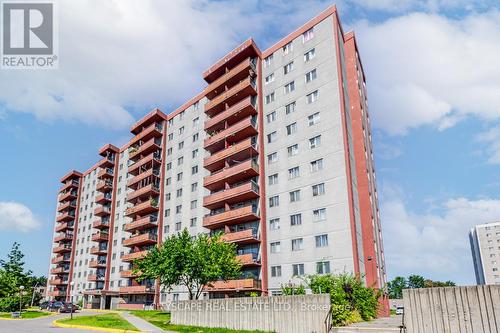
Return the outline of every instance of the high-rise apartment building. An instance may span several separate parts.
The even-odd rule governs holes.
[[[491,222],[493,223],[480,224],[471,229],[469,235],[476,280],[478,285],[489,284],[500,284],[500,266],[499,262],[500,258],[500,222]]]
[[[130,263],[166,238],[186,228],[193,234],[224,232],[223,239],[237,244],[238,258],[243,265],[241,278],[228,281],[214,281],[202,296],[211,298],[247,295],[251,292],[279,294],[282,285],[291,282],[300,283],[303,275],[351,272],[360,276],[368,285],[383,289],[386,280],[364,73],[353,33],[343,33],[335,7],[331,7],[265,51],[261,51],[250,38],[202,73],[208,86],[199,94],[169,115],[155,109],[131,127],[132,139],[121,148],[108,144],[100,150],[101,160],[84,173],[73,171],[63,177],[59,195],[49,280],[49,296],[57,298],[83,298],[88,307],[139,308],[149,304],[156,305],[187,298],[187,292],[179,287],[165,294],[156,281],[137,281]]]

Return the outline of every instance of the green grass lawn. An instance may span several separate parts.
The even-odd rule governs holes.
[[[74,325],[80,325],[85,326],[107,328],[127,330],[138,330],[137,328],[124,319],[118,314],[114,313],[110,313],[106,314],[89,316],[79,316],[72,319],[67,319],[57,320],[58,323]]]
[[[37,311],[23,311],[22,313],[22,317],[20,318],[19,319],[23,319],[36,318],[50,315],[51,314],[47,312]],[[12,317],[11,314],[12,313],[0,313],[0,318],[12,318]],[[19,318],[13,318],[13,319],[17,319]]]
[[[165,312],[159,311],[151,311],[133,310],[129,312],[136,316],[148,321],[152,324],[164,330],[174,331],[182,333],[259,333],[257,332],[265,333],[261,331],[232,330],[230,329],[218,328],[208,328],[189,326],[176,325],[168,324],[170,320],[170,314]]]

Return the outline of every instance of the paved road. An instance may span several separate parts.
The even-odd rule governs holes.
[[[55,316],[48,316],[35,319],[19,320],[0,320],[0,333],[94,333],[97,331],[76,329],[65,328],[61,328],[52,326],[52,321],[58,319],[64,318],[68,318],[71,314],[59,314]],[[90,315],[98,314],[98,312],[85,311],[83,312],[78,312],[73,316]]]

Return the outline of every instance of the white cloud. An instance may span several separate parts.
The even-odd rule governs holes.
[[[478,1],[462,0],[350,0],[349,2],[356,5],[360,8],[389,12],[401,12],[411,10],[437,11],[442,10],[459,9],[471,11],[472,10],[478,10],[491,7],[495,5],[495,0],[482,0]]]
[[[475,225],[498,220],[500,216],[500,199],[493,199],[487,198],[475,200],[461,197],[449,199],[438,204],[437,212],[431,212],[422,214],[416,213],[408,209],[405,197],[401,190],[385,189],[382,194],[381,208],[386,259],[390,279],[398,275],[407,276],[411,274],[420,274],[429,278],[443,280],[452,280],[461,284],[475,284],[474,272],[468,236],[469,230]]]
[[[365,21],[354,24],[361,50],[361,55],[366,72],[371,110],[375,120],[373,124],[391,134],[404,134],[410,129],[429,124],[440,130],[450,127],[471,114],[487,120],[500,119],[500,44],[497,39],[500,34],[500,11],[491,11],[480,14],[472,14],[464,18],[456,20],[433,14],[417,13],[390,19],[379,24],[372,24]]]
[[[495,126],[484,132],[477,135],[476,140],[481,143],[484,143],[488,145],[486,151],[489,155],[488,162],[492,164],[500,164],[500,126]]]
[[[41,224],[34,215],[29,208],[24,205],[20,203],[14,202],[0,202],[0,230],[15,231],[25,232],[29,232],[38,228],[42,225]]]

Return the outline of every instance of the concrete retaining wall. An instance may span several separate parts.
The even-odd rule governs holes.
[[[487,285],[485,286],[409,289],[403,291],[405,322],[408,333],[500,333],[500,285]]]
[[[220,327],[234,329],[271,331],[279,333],[326,333],[324,321],[330,309],[330,300],[329,295],[317,295],[285,296],[232,298],[194,301],[181,301],[170,304],[171,322],[175,324],[208,327]]]

